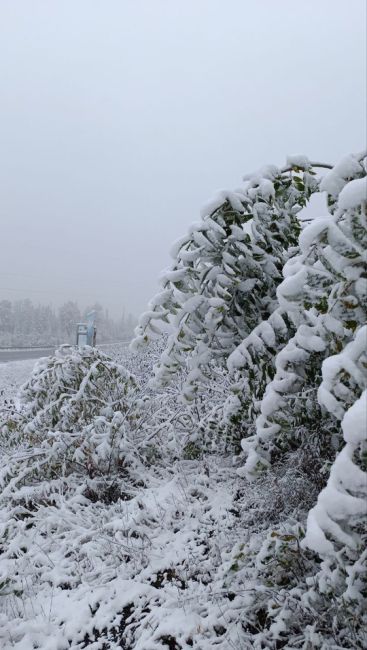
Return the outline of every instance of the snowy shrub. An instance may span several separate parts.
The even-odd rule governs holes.
[[[317,587],[320,593],[331,594],[339,617],[347,607],[354,634],[367,629],[367,456],[367,325],[357,331],[354,340],[347,345],[342,352],[324,361],[323,368],[323,380],[319,390],[320,401],[337,417],[341,424],[345,445],[336,457],[331,469],[327,486],[320,492],[316,505],[308,514],[307,531],[304,546],[313,550],[323,558],[320,570],[317,575]]]
[[[359,189],[354,200],[350,198],[348,202],[343,198],[356,181],[366,183],[366,171],[358,156],[348,156],[324,177],[320,188],[333,193],[333,213],[316,219],[300,234],[300,253],[290,258],[283,269],[284,279],[277,291],[280,308],[284,310],[294,325],[295,332],[276,356],[274,378],[268,384],[261,402],[260,413],[257,419],[257,435],[254,444],[244,443],[248,454],[246,470],[251,474],[257,467],[269,463],[271,451],[284,441],[285,436],[292,437],[292,431],[303,422],[312,427],[322,416],[317,390],[321,380],[321,366],[324,359],[342,350],[347,343],[353,339],[355,330],[366,321],[367,314],[366,257],[367,241],[366,200],[361,199]],[[335,177],[343,189],[340,195],[335,194]],[[337,450],[342,441],[335,438],[329,441]]]
[[[242,442],[247,458],[245,473],[251,477],[260,468],[273,463],[277,467],[289,449],[296,448],[299,458],[307,446],[317,452],[321,492],[308,517],[307,534],[301,545],[312,550],[319,556],[312,572],[306,571],[298,578],[299,604],[306,603],[315,614],[312,647],[330,647],[330,634],[341,647],[355,647],[353,639],[366,643],[366,622],[364,615],[366,588],[366,491],[365,454],[367,419],[365,394],[360,395],[367,384],[367,330],[363,326],[367,316],[366,283],[367,271],[366,174],[362,156],[350,156],[337,165],[322,181],[320,188],[330,192],[332,214],[315,220],[300,235],[300,253],[289,259],[283,271],[285,278],[277,292],[279,303],[278,313],[286,314],[292,323],[288,339],[276,357],[274,378],[268,382],[259,407],[255,436]],[[245,359],[239,363],[236,351],[230,360],[243,370],[250,366],[249,344],[247,340],[237,350]],[[288,614],[282,622],[282,630],[289,636],[291,630]],[[275,552],[268,555],[268,561],[276,566]],[[264,349],[264,344],[255,337],[258,352]],[[328,485],[322,485],[322,476],[326,479],[329,471]],[[268,319],[269,326],[275,321],[273,316]],[[266,344],[271,337],[268,326]],[[257,328],[261,336],[264,325]],[[342,419],[343,440],[339,424]]]
[[[278,538],[294,540],[294,530],[305,529],[307,513],[320,496],[317,507],[311,510],[310,519],[315,519],[336,480],[336,471],[351,453],[361,473],[365,448],[360,440],[355,450],[342,451],[343,441],[338,421],[359,396],[366,382],[365,357],[360,361],[358,382],[350,378],[350,369],[342,369],[334,392],[325,388],[325,374],[338,354],[346,350],[342,360],[351,359],[355,336],[361,341],[360,327],[366,321],[367,291],[366,173],[364,154],[347,156],[326,174],[320,184],[311,175],[312,185],[307,185],[311,167],[306,164],[301,178],[297,166],[287,189],[259,198],[262,181],[256,177],[248,181],[247,187],[207,216],[176,249],[177,263],[165,278],[165,290],[152,304],[152,311],[142,316],[137,342],[159,335],[159,319],[168,321],[172,332],[156,372],[158,383],[166,382],[184,368],[189,371],[184,393],[185,399],[197,400],[204,386],[205,395],[217,389],[218,400],[215,410],[207,416],[209,426],[198,434],[213,440],[219,431],[224,437],[233,431],[242,434],[246,465],[239,473],[253,479],[259,469],[273,463],[266,480],[263,474],[254,482],[255,506],[247,499],[246,516],[254,525],[254,511],[258,522],[277,521],[284,533],[269,532],[268,561],[277,570],[283,565],[283,593],[275,596],[283,602],[276,616],[268,612],[263,622],[268,631],[258,647],[283,647],[283,640],[298,634],[307,647],[328,647],[332,640],[353,648],[352,638],[363,639],[363,620],[355,626],[349,606],[342,612],[346,592],[345,575],[353,573],[354,592],[365,593],[362,581],[365,563],[361,550],[365,539],[361,526],[364,474],[358,476],[352,504],[353,483],[338,477],[337,482],[345,485],[351,510],[346,513],[343,505],[337,519],[341,521],[343,512],[350,528],[354,511],[357,517],[355,539],[339,533],[340,538],[356,552],[326,559],[302,550],[298,533],[297,553],[285,544],[285,551],[296,563],[280,560]],[[300,228],[295,219],[291,229],[287,231],[287,219],[298,210],[284,198],[294,185],[299,192],[298,203],[303,206],[312,192],[319,188],[327,193],[330,213],[317,218],[299,234]],[[280,230],[285,216],[284,231],[290,240],[272,240],[271,218],[266,220],[267,244],[261,252],[257,238],[260,231],[259,216],[274,214],[281,204],[276,220]],[[248,240],[227,226],[226,215],[237,211],[238,226],[251,218]],[[250,296],[251,306],[239,297],[237,282],[252,282]],[[227,364],[232,381],[217,382],[219,370]],[[331,554],[330,532],[339,537],[333,521],[323,533]],[[260,562],[259,582],[265,585],[267,573]],[[338,588],[320,588],[321,582],[332,584],[331,574]],[[212,318],[214,308],[218,310],[220,296],[223,315]],[[245,201],[256,187],[255,205]],[[325,574],[324,562],[330,562],[329,577]],[[243,240],[248,248],[242,265]],[[319,515],[324,524],[329,516],[326,511]],[[276,268],[282,269],[283,281],[277,278]],[[265,484],[269,490],[266,496],[258,485]],[[232,260],[227,254],[229,245],[234,252]],[[285,175],[272,171],[276,177],[285,180]],[[342,572],[338,577],[332,566]],[[220,282],[225,277],[224,289]]]
[[[187,236],[177,242],[171,251],[175,262],[171,270],[165,272],[162,279],[163,291],[152,300],[149,311],[142,315],[136,332],[135,347],[161,335],[163,323],[170,324],[172,332],[155,373],[158,384],[167,384],[184,366],[189,371],[183,387],[183,394],[187,400],[193,399],[202,383],[206,383],[213,366],[225,366],[228,356],[241,341],[262,320],[270,315],[276,306],[276,291],[288,250],[297,243],[300,226],[296,216],[318,184],[310,163],[304,160],[304,168],[293,167],[286,172],[270,165],[247,178],[243,189],[233,192],[222,193],[204,208],[202,221],[192,225]]]
[[[139,396],[137,382],[131,374],[103,353],[90,347],[78,348],[63,345],[52,357],[41,359],[36,366],[30,379],[20,390],[20,409],[16,426],[11,433],[11,445],[7,453],[8,461],[1,478],[5,494],[21,502],[37,502],[42,498],[52,500],[55,491],[82,488],[83,493],[91,499],[113,499],[143,481],[143,471],[138,447],[142,440],[133,434],[137,422],[142,415],[144,402]],[[6,429],[13,425],[14,417]]]
[[[48,430],[74,432],[89,424],[96,415],[108,416],[115,411],[126,412],[130,405],[129,400],[137,387],[134,377],[106,355],[95,348],[87,346],[80,348],[64,345],[55,351],[55,356],[42,358],[36,365],[29,381],[22,387],[19,397],[23,414],[27,422],[25,428],[27,433],[37,436]]]

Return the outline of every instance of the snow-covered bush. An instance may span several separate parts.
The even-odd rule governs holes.
[[[91,422],[96,415],[110,415],[112,411],[126,412],[130,406],[131,396],[137,387],[134,377],[110,358],[95,348],[87,346],[81,348],[63,345],[56,351],[54,356],[42,358],[36,365],[29,381],[22,387],[19,397],[26,423],[25,432],[37,436],[48,430],[75,432]]]
[[[100,351],[89,347],[77,348],[62,346],[53,357],[43,358],[37,363],[29,381],[20,390],[20,409],[14,426],[14,416],[5,428],[11,440],[7,450],[8,462],[0,475],[5,495],[20,502],[37,502],[41,499],[52,500],[56,491],[78,488],[91,499],[111,500],[132,489],[136,484],[143,483],[143,471],[141,461],[142,440],[138,435],[132,436],[143,413],[144,402],[138,394],[138,386],[134,377],[121,366]]]
[[[246,178],[244,187],[236,192],[223,192],[204,208],[201,222],[192,225],[187,236],[177,242],[171,252],[175,261],[172,268],[162,276],[163,291],[150,302],[150,311],[143,314],[136,332],[135,347],[161,335],[163,322],[171,324],[171,333],[155,374],[157,383],[165,385],[184,367],[189,371],[183,387],[183,394],[187,400],[193,399],[202,383],[206,383],[213,366],[225,366],[228,356],[259,322],[270,315],[276,306],[276,290],[289,249],[297,243],[300,226],[296,216],[318,184],[309,161],[302,159],[302,169],[296,159],[286,171],[269,166]]]
[[[247,476],[255,476],[258,469],[273,463],[278,464],[287,450],[296,449],[299,455],[311,443],[314,456],[317,449],[319,475],[330,476],[308,518],[306,539],[300,544],[315,551],[319,557],[313,571],[304,574],[297,587],[299,604],[306,602],[326,625],[326,630],[318,623],[312,627],[315,633],[312,647],[325,647],[330,630],[342,647],[353,647],[351,639],[358,639],[356,644],[366,642],[366,623],[363,613],[366,591],[366,518],[367,480],[365,461],[367,419],[365,393],[361,394],[367,384],[367,331],[365,325],[367,313],[367,226],[366,215],[367,199],[366,172],[362,155],[345,157],[322,181],[321,188],[329,193],[331,214],[316,219],[300,235],[300,253],[290,258],[283,270],[285,279],[277,291],[279,306],[275,316],[286,314],[292,325],[281,350],[276,356],[274,377],[268,382],[259,407],[255,436],[242,442],[247,458],[245,470]],[[250,366],[249,343],[255,342],[259,353],[268,348],[275,319],[273,314],[229,359],[243,371]],[[269,551],[268,559],[273,565],[276,560]],[[257,373],[261,370],[262,358],[257,365]]]
[[[207,382],[206,393],[214,384],[218,398],[211,431],[201,432],[208,435],[241,431],[246,459],[243,475],[253,478],[259,469],[273,464],[272,472],[284,471],[290,458],[312,459],[315,478],[311,491],[306,495],[300,491],[293,501],[298,504],[295,521],[288,520],[290,507],[277,486],[271,490],[275,500],[259,498],[262,510],[272,502],[284,535],[294,538],[294,527],[305,527],[307,511],[321,493],[318,504],[310,515],[311,521],[316,518],[337,480],[348,493],[349,512],[338,502],[333,511],[339,523],[345,518],[349,532],[355,512],[358,523],[348,539],[334,521],[327,525],[329,514],[325,511],[319,515],[327,530],[323,548],[335,549],[329,538],[333,531],[337,538],[338,560],[328,557],[329,577],[319,557],[304,552],[298,538],[298,586],[294,579],[294,565],[288,562],[284,576],[284,603],[275,618],[277,622],[263,647],[270,647],[296,632],[293,624],[295,611],[301,616],[308,631],[307,642],[318,648],[329,642],[332,634],[341,644],[353,636],[363,639],[362,626],[352,624],[350,607],[342,611],[342,602],[347,591],[345,575],[353,574],[355,597],[358,602],[365,588],[362,583],[365,561],[361,548],[365,538],[361,528],[362,502],[366,495],[362,488],[361,449],[365,450],[359,438],[359,460],[352,454],[358,466],[355,476],[358,486],[337,474],[352,450],[342,451],[343,439],[338,421],[360,396],[367,379],[365,356],[360,362],[358,383],[350,378],[350,370],[342,370],[334,391],[325,388],[325,374],[338,354],[351,361],[352,349],[365,333],[361,328],[367,317],[367,277],[366,170],[364,153],[346,157],[326,174],[320,184],[311,176],[313,189],[327,192],[329,212],[313,220],[289,246],[280,238],[271,242],[271,221],[265,219],[268,239],[260,257],[257,238],[259,214],[269,216],[280,201],[276,193],[260,199],[258,188],[255,204],[241,209],[238,200],[245,204],[248,193],[262,184],[257,177],[249,181],[242,195],[228,196],[227,213],[237,212],[238,225],[251,216],[251,236],[246,240],[247,254],[243,265],[239,264],[243,243],[239,231],[227,230],[223,205],[209,215],[176,249],[177,261],[171,275],[166,276],[165,290],[152,305],[151,312],[143,315],[137,341],[159,335],[159,318],[169,320],[173,331],[156,372],[157,380],[165,382],[184,368],[188,368],[188,380],[184,388],[185,398],[192,399],[199,394],[197,388]],[[297,199],[302,206],[310,196],[310,186],[296,173],[292,181],[303,195]],[[251,306],[238,298],[238,285],[255,280],[251,288]],[[279,567],[274,541],[282,533],[271,534],[267,558],[272,566]],[[218,370],[227,363],[233,382],[217,382]],[[229,298],[220,317],[211,320],[212,308],[219,309],[218,297]],[[294,213],[291,202],[276,214],[279,229],[285,213]],[[305,490],[307,483],[306,461],[297,473]],[[285,278],[280,283],[273,264],[276,258]],[[216,280],[227,276],[223,296]],[[232,259],[226,256],[229,244],[236,252]],[[297,235],[297,224],[285,233]],[[325,585],[313,593],[309,585]],[[322,629],[321,619],[327,620],[328,630]],[[260,283],[256,272],[261,264]],[[346,546],[341,554],[341,537]],[[242,245],[236,251],[236,238]],[[325,534],[320,527],[319,539]],[[337,622],[333,628],[333,612]]]
[[[355,632],[367,630],[367,432],[367,325],[357,330],[354,340],[347,345],[342,352],[325,360],[323,366],[323,380],[319,390],[319,400],[340,420],[345,445],[335,458],[326,487],[319,494],[316,506],[309,512],[306,537],[303,544],[320,555],[323,559],[316,583],[319,592],[332,595],[335,609],[340,613],[347,609]]]
[[[321,380],[321,366],[324,359],[342,350],[347,343],[353,339],[355,330],[367,319],[367,253],[366,188],[364,198],[360,191],[360,182],[366,187],[366,172],[360,156],[348,156],[324,177],[320,188],[333,193],[333,213],[314,220],[300,235],[300,253],[290,258],[283,269],[284,279],[277,291],[280,307],[293,323],[295,332],[276,356],[274,377],[267,387],[260,406],[255,444],[245,441],[245,447],[248,452],[247,471],[251,474],[257,467],[268,463],[273,449],[285,444],[285,438],[292,438],[294,429],[303,423],[311,427],[322,418],[317,390]],[[329,442],[324,436],[325,443],[334,446],[334,450],[339,448],[341,441],[331,434]],[[336,178],[340,179],[337,188],[343,188],[339,197],[335,188]],[[358,187],[353,200],[350,196],[350,187]]]

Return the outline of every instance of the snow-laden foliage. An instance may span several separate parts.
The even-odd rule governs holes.
[[[333,592],[334,601],[341,610],[348,605],[353,609],[353,613],[360,626],[367,626],[367,598],[366,594],[367,580],[367,389],[367,325],[357,331],[354,340],[346,345],[342,352],[325,360],[322,369],[323,379],[319,391],[319,399],[341,422],[345,446],[338,454],[331,468],[327,485],[319,494],[317,504],[308,514],[307,531],[304,545],[320,554],[324,559],[317,577],[318,588],[322,592]],[[354,398],[361,393],[360,397]]]
[[[63,345],[53,357],[43,358],[37,363],[29,381],[23,386],[19,394],[20,410],[15,418],[12,414],[2,428],[2,442],[8,436],[9,460],[1,472],[1,480],[4,487],[3,497],[21,504],[37,503],[41,498],[52,502],[59,491],[81,489],[82,493],[96,499],[112,500],[124,493],[124,483],[127,491],[143,481],[140,477],[143,473],[137,453],[138,443],[131,430],[136,429],[136,422],[142,418],[143,404],[138,395],[138,385],[133,376],[103,353],[90,347],[78,348]],[[125,481],[121,480],[125,472]]]
[[[344,187],[340,196],[333,194],[333,213],[316,219],[300,234],[300,253],[290,258],[283,269],[284,279],[277,291],[280,308],[293,321],[295,332],[276,356],[274,377],[267,387],[261,402],[260,413],[256,423],[257,433],[255,445],[246,440],[245,445],[249,451],[246,470],[251,473],[260,465],[269,463],[271,451],[283,443],[285,437],[292,437],[295,426],[308,422],[310,427],[321,417],[320,406],[325,403],[317,397],[317,389],[321,380],[321,364],[325,358],[342,350],[349,341],[353,340],[356,329],[367,320],[367,235],[366,200],[361,201],[359,191],[353,204],[350,198],[348,207],[343,207],[343,195],[356,180],[364,182],[366,173],[362,163],[356,157],[350,156],[336,166],[340,175],[357,175],[358,179],[350,179],[348,185],[342,177],[338,186]],[[321,188],[334,190],[336,173],[334,168],[322,181]]]
[[[296,216],[318,184],[309,162],[305,159],[301,170],[295,164],[287,174],[272,166],[264,168],[247,179],[243,188],[235,192],[222,192],[204,208],[202,221],[191,226],[188,235],[174,245],[172,252],[175,261],[171,269],[165,272],[162,279],[163,289],[150,303],[150,311],[143,314],[136,332],[135,347],[161,334],[161,323],[170,321],[172,331],[160,363],[156,369],[156,381],[165,384],[185,366],[189,371],[183,389],[186,399],[193,399],[201,383],[207,380],[212,365],[225,365],[228,356],[241,341],[261,321],[272,313],[276,304],[276,291],[288,250],[297,243],[300,226]]]
[[[225,193],[204,209],[203,218],[175,248],[173,268],[164,275],[164,287],[140,322],[137,344],[148,343],[137,353],[112,348],[110,357],[92,349],[61,348],[53,358],[41,361],[20,394],[19,404],[3,409],[0,422],[2,463],[0,503],[0,643],[3,648],[59,650],[79,648],[141,650],[279,650],[334,650],[366,647],[366,438],[367,360],[366,169],[363,155],[347,156],[320,179],[305,156],[291,156],[284,170],[268,167],[246,178],[244,188],[234,193]],[[327,209],[303,229],[296,216],[314,191],[327,192]],[[242,437],[242,452],[234,456],[236,444]]]
[[[37,435],[49,430],[67,431],[71,432],[78,431],[93,420],[97,415],[108,416],[113,411],[125,412],[128,408],[129,398],[132,391],[136,390],[137,385],[133,376],[97,349],[87,346],[80,348],[64,345],[55,352],[55,356],[43,358],[36,364],[30,380],[22,388],[19,395],[23,414],[27,421],[25,431]]]

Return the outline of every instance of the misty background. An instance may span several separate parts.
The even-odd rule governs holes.
[[[97,302],[82,309],[75,301],[67,301],[57,308],[47,304],[34,304],[29,298],[21,300],[11,301],[6,299],[0,300],[0,362],[8,360],[15,360],[18,355],[2,353],[2,349],[13,348],[40,347],[47,346],[51,348],[67,343],[75,345],[77,338],[77,323],[88,323],[88,316],[93,310],[94,316],[94,323],[97,328],[97,344],[111,342],[131,340],[136,322],[132,315],[123,311],[119,318],[112,318],[107,310]]]
[[[365,0],[310,0],[300,3],[289,0],[54,0],[0,0],[0,300],[29,300],[58,308],[68,300],[77,301],[82,309],[98,300],[116,320],[124,311],[139,315],[157,289],[159,272],[170,264],[169,249],[172,242],[186,232],[190,223],[199,219],[200,206],[219,189],[239,186],[242,175],[266,163],[283,164],[288,153],[304,153],[314,160],[335,163],[343,154],[363,149],[366,141],[365,104]]]

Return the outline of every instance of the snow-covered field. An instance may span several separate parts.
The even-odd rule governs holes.
[[[16,399],[16,394],[19,388],[29,377],[35,364],[35,359],[28,359],[26,360],[0,363],[0,411],[4,406],[8,405],[10,401]]]

